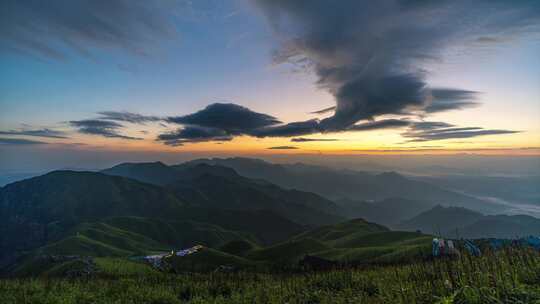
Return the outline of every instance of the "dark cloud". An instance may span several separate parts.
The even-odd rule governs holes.
[[[395,128],[403,127],[407,126],[411,124],[411,122],[407,120],[393,119],[387,119],[383,120],[375,121],[365,123],[357,124],[353,125],[346,130],[353,131],[365,131],[382,129]]]
[[[165,133],[158,136],[157,140],[169,145],[177,146],[187,143],[230,140],[235,136],[246,135],[262,138],[267,137],[287,137],[309,135],[319,133],[349,131],[364,131],[389,128],[397,128],[409,125],[410,121],[397,119],[387,119],[352,125],[347,128],[329,130],[323,126],[321,121],[317,119],[282,124],[275,118],[269,115],[255,112],[247,108],[234,104],[224,104],[216,103],[208,106],[204,109],[189,115],[167,118],[168,123],[182,124],[184,127],[172,132]]]
[[[0,145],[29,145],[44,144],[48,144],[48,143],[40,141],[30,140],[26,139],[14,138],[0,138]]]
[[[257,137],[289,137],[294,136],[307,135],[320,132],[319,122],[316,118],[312,120],[305,121],[299,122],[295,122],[282,125],[263,128],[252,130],[247,133]]]
[[[453,110],[458,110],[477,106],[480,104],[476,101],[478,92],[454,89],[431,89],[432,98],[432,102],[427,105],[423,110],[427,113],[433,113],[446,111]]]
[[[291,142],[326,142],[339,141],[339,139],[317,138],[305,138],[301,137],[299,138],[293,138],[292,137]]]
[[[345,0],[337,2],[322,0],[291,1],[287,0],[257,0],[258,5],[262,8],[274,30],[284,37],[282,45],[274,54],[275,63],[291,63],[308,61],[318,78],[317,85],[335,96],[336,104],[334,115],[321,121],[320,128],[326,131],[344,130],[362,120],[370,120],[384,114],[405,114],[423,112],[431,113],[464,108],[476,105],[477,93],[461,89],[431,88],[426,80],[426,69],[432,61],[440,61],[449,48],[466,48],[474,46],[470,42],[489,36],[494,41],[506,35],[518,38],[524,33],[536,32],[540,23],[540,1],[500,1],[482,0],[474,1],[458,0],[454,1],[360,0]]]
[[[510,134],[519,133],[520,131],[494,129],[486,129],[479,127],[456,127],[450,124],[442,122],[416,122],[411,124],[411,125],[407,131],[401,134],[404,138],[411,138],[406,142],[422,142],[435,140],[439,140],[463,138],[469,138],[481,136],[491,135]]]
[[[336,107],[334,106],[330,106],[332,107],[325,108],[317,111],[311,112],[309,113],[312,114],[316,114],[321,115],[319,114],[324,114],[335,111]]]
[[[88,120],[69,121],[70,125],[78,129],[78,132],[86,134],[95,135],[111,138],[118,138],[132,140],[140,140],[143,138],[132,137],[123,135],[119,133],[119,130],[123,128],[123,125],[113,121],[94,119],[86,119]]]
[[[47,1],[31,0],[2,0],[0,4],[0,48],[15,50],[47,57],[54,59],[64,59],[68,48],[86,56],[90,55],[94,49],[120,49],[134,54],[145,55],[156,45],[156,41],[172,37],[175,31],[171,18],[173,13],[168,4],[162,1],[97,0],[93,1],[74,1],[52,0]]]
[[[292,146],[273,146],[275,147],[270,147],[266,149],[277,150],[286,150],[299,149],[298,147]]]
[[[413,139],[412,139],[407,142],[418,142],[438,140],[452,139],[461,138],[468,138],[489,135],[512,134],[521,132],[519,131],[505,130],[501,130],[495,129],[491,130],[487,129],[488,130],[467,131],[445,132],[440,133],[434,132],[429,134],[425,134],[417,136]]]
[[[275,117],[265,114],[252,111],[250,109],[231,103],[214,103],[195,113],[183,116],[171,117],[167,119],[168,122],[186,125],[193,125],[203,127],[219,129],[224,131],[231,135],[244,134],[248,133],[252,130],[281,123]]]
[[[424,121],[420,122],[416,122],[412,123],[411,128],[411,129],[416,130],[425,130],[441,128],[453,127],[455,125],[444,122],[443,122]]]
[[[203,127],[191,126],[179,129],[173,132],[165,133],[158,135],[157,140],[162,142],[167,145],[174,146],[180,146],[186,143],[192,143],[210,141],[228,141],[232,140],[232,136],[225,131],[220,129]]]
[[[98,112],[99,116],[100,115],[99,119],[107,120],[120,121],[134,123],[139,124],[143,124],[147,122],[154,122],[159,121],[164,119],[156,116],[148,116],[135,113],[128,112],[106,111]]]
[[[0,131],[0,135],[17,135],[32,136],[39,137],[56,138],[63,139],[68,138],[65,133],[65,132],[43,128],[45,129],[40,129],[26,130],[28,129],[18,130]]]

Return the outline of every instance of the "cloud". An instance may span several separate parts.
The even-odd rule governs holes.
[[[33,140],[24,139],[16,138],[0,138],[0,145],[30,145],[45,144],[49,144],[46,142],[39,141]]]
[[[330,130],[323,128],[321,120],[315,119],[281,124],[279,120],[272,116],[266,114],[255,112],[247,108],[234,104],[214,103],[199,111],[192,114],[166,118],[167,122],[182,125],[184,127],[174,131],[160,134],[156,140],[169,145],[177,146],[189,143],[230,140],[235,136],[245,135],[262,138],[267,137],[288,137],[308,135],[319,133],[349,131],[365,131],[390,128],[397,128],[409,125],[410,121],[397,119],[387,119],[356,124],[343,129],[334,129]]]
[[[123,125],[113,121],[94,119],[88,119],[86,120],[69,121],[70,125],[78,129],[78,133],[79,132],[84,134],[97,135],[109,138],[118,138],[132,140],[141,140],[142,138],[133,137],[122,135],[118,131],[123,128]]]
[[[248,131],[248,134],[258,137],[287,137],[303,135],[307,135],[320,132],[319,121],[316,119],[309,120],[300,122],[295,122],[282,125],[263,128]]]
[[[479,127],[455,127],[454,125],[442,122],[416,122],[411,124],[410,129],[400,135],[406,138],[411,138],[405,142],[421,142],[438,140],[479,137],[477,136],[495,135],[520,133],[520,131],[493,129],[486,129]]]
[[[167,145],[174,146],[180,146],[186,143],[192,143],[210,141],[230,141],[233,137],[225,131],[220,129],[203,127],[189,126],[177,130],[173,132],[165,133],[158,135],[157,140],[162,142]]]
[[[252,111],[250,109],[231,103],[215,103],[209,105],[204,109],[189,115],[173,117],[168,117],[167,122],[186,125],[194,125],[202,127],[213,128],[222,130],[232,135],[245,134],[252,130],[281,123],[275,117],[265,114]]]
[[[324,114],[335,111],[336,107],[334,106],[330,106],[332,107],[328,107],[317,111],[310,112],[310,114],[316,114],[321,115],[319,114]]]
[[[427,105],[423,110],[427,113],[433,113],[446,111],[453,110],[458,110],[477,106],[480,104],[476,101],[478,92],[464,90],[452,89],[431,89],[432,98],[432,102]]]
[[[273,146],[275,147],[270,147],[266,149],[277,150],[288,150],[299,149],[298,147],[292,146]]]
[[[45,128],[43,129],[38,129],[28,130],[26,129],[18,130],[0,131],[0,135],[17,135],[32,136],[39,137],[54,138],[63,139],[68,138],[65,133],[65,132]]]
[[[277,64],[289,63],[293,65],[300,61],[307,61],[318,78],[317,85],[335,97],[336,105],[334,115],[322,120],[319,127],[326,132],[346,129],[362,120],[371,120],[381,115],[394,114],[431,113],[465,108],[477,105],[477,93],[459,88],[452,89],[431,87],[428,81],[430,63],[441,60],[453,49],[467,50],[474,45],[470,42],[489,36],[493,42],[509,35],[515,39],[538,30],[540,22],[540,1],[500,1],[482,0],[474,1],[458,0],[454,1],[360,0],[344,0],[337,3],[324,0],[300,1],[276,0],[256,0],[281,42],[281,46],[274,52],[273,60]],[[329,108],[319,111],[323,113],[330,112]]]
[[[420,122],[415,122],[411,125],[411,129],[418,131],[419,130],[425,130],[441,128],[453,127],[455,125],[444,122],[423,121],[422,121]]]
[[[512,134],[521,132],[520,131],[506,130],[501,130],[495,129],[491,130],[487,129],[489,130],[468,131],[444,132],[439,133],[435,132],[428,134],[418,135],[413,139],[412,139],[407,142],[418,142],[438,140],[452,139],[461,138],[468,138],[489,135]]]
[[[339,141],[339,139],[325,138],[306,138],[300,137],[298,138],[293,138],[292,137],[291,142],[326,142]]]
[[[407,126],[411,124],[411,122],[407,120],[393,119],[387,119],[383,120],[375,121],[365,123],[357,124],[353,125],[346,130],[353,131],[365,131],[382,129],[395,128],[403,127]]]
[[[138,124],[144,124],[147,122],[154,122],[159,121],[164,119],[156,116],[148,116],[135,113],[128,112],[122,111],[123,112],[111,111],[102,111],[97,113],[100,115],[99,119],[116,121],[120,121],[133,123]]]
[[[53,59],[65,59],[69,49],[83,55],[88,56],[96,49],[108,50],[115,49],[126,51],[132,54],[144,55],[151,51],[158,41],[171,38],[175,31],[172,20],[173,12],[169,5],[161,1],[130,1],[126,0],[90,1],[74,1],[50,0],[45,2],[28,0],[2,0],[0,4],[0,48],[15,50],[38,55]]]

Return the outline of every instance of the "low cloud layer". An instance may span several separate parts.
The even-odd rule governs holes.
[[[154,122],[163,120],[164,119],[156,116],[150,116],[134,113],[124,111],[120,112],[116,111],[102,111],[97,113],[100,115],[99,119],[116,121],[127,122],[138,124],[144,124],[147,122]]]
[[[275,147],[270,147],[266,149],[277,150],[292,150],[299,149],[298,147],[292,146],[273,146]]]
[[[89,119],[85,120],[69,121],[69,124],[77,129],[80,133],[93,135],[97,135],[109,138],[116,138],[132,140],[140,140],[143,138],[140,138],[123,135],[119,133],[123,126],[123,125],[113,121],[102,120],[96,119]]]
[[[492,135],[510,134],[519,133],[520,131],[497,129],[486,129],[479,127],[455,127],[454,125],[441,122],[418,122],[411,125],[411,127],[405,132],[400,135],[407,139],[407,142],[420,142],[440,140],[465,138],[469,138],[481,136]]]
[[[347,129],[349,131],[366,131],[382,129],[391,129],[404,127],[409,125],[411,122],[407,120],[393,119],[387,119],[383,120],[375,121],[358,124],[352,126]]]
[[[325,138],[306,138],[301,137],[297,138],[293,138],[289,141],[294,142],[300,142],[298,143],[307,142],[330,142],[339,141],[339,139]]]
[[[0,135],[14,135],[29,136],[40,137],[51,138],[64,139],[68,138],[66,134],[64,132],[50,129],[46,128],[42,129],[36,129],[26,130],[28,129],[18,130],[0,131]]]
[[[16,138],[0,138],[0,145],[31,145],[44,144],[48,144],[45,142],[33,140],[24,139]]]
[[[220,129],[203,127],[191,126],[181,128],[175,131],[161,134],[158,136],[157,140],[162,142],[167,145],[174,146],[180,146],[187,143],[193,143],[211,141],[230,141],[233,137],[225,131]]]

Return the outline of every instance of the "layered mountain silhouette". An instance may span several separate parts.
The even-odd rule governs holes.
[[[537,235],[540,231],[540,219],[524,215],[485,215],[465,208],[437,206],[397,225],[397,229],[414,231],[419,230],[425,233],[454,238],[516,238],[531,235]]]
[[[433,206],[437,204],[452,206],[459,206],[486,213],[497,213],[503,210],[501,206],[450,190],[422,181],[407,178],[395,172],[375,173],[346,170],[340,170],[317,166],[302,164],[273,164],[262,160],[245,158],[229,158],[225,159],[214,158],[210,159],[199,159],[180,165],[205,163],[231,167],[241,175],[250,178],[263,179],[282,187],[287,188],[313,192],[332,200],[348,199],[358,201],[377,201],[392,198],[399,198],[411,200],[432,202]]]
[[[270,210],[284,217],[299,223],[309,225],[318,225],[338,222],[343,219],[338,213],[338,207],[335,203],[315,194],[296,190],[287,190],[265,181],[246,178],[237,174],[235,170],[222,166],[202,163],[198,164],[190,164],[168,167],[160,163],[144,163],[142,164],[124,164],[102,171],[107,174],[123,176],[160,185],[172,192],[178,197],[191,202],[199,206],[216,209],[251,210]],[[155,172],[163,172],[166,178],[162,178]]]
[[[456,235],[457,230],[462,237],[514,237],[540,232],[540,220],[526,216],[485,215],[477,211],[487,208],[485,202],[423,182],[412,180],[393,172],[378,174],[331,169],[301,164],[279,165],[253,159],[233,158],[229,159],[202,159],[171,166],[159,162],[147,163],[125,163],[99,172],[55,171],[0,187],[0,267],[19,258],[44,254],[69,254],[99,256],[130,256],[201,244],[216,249],[208,252],[217,258],[251,264],[282,256],[284,261],[296,260],[303,254],[316,254],[320,257],[344,261],[378,260],[379,256],[395,257],[404,248],[417,255],[417,246],[426,246],[429,234]],[[392,231],[388,228],[412,231],[408,232]]]

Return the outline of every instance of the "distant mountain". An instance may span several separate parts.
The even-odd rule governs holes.
[[[141,180],[164,186],[181,199],[201,207],[210,208],[242,210],[270,210],[279,215],[301,224],[313,226],[338,222],[344,218],[338,215],[338,206],[334,203],[315,194],[296,190],[286,190],[268,182],[244,177],[238,174],[235,170],[228,167],[203,163],[190,163],[169,167],[161,163],[153,163],[133,164],[129,163],[119,165],[103,171],[104,173],[123,176]]]
[[[540,231],[540,219],[524,215],[485,215],[463,208],[435,206],[436,207],[398,225],[398,229],[413,231],[418,230],[428,233],[445,236],[445,237],[482,238],[494,237],[495,238],[511,238],[522,237],[530,235],[537,235]]]
[[[497,215],[495,216],[486,216],[474,223],[463,227],[459,229],[459,233],[465,237],[472,238],[484,238],[488,237],[503,238],[512,238],[523,237],[531,235],[538,235],[540,232],[540,219],[534,217],[523,215],[507,216],[509,215]]]
[[[434,234],[441,234],[445,235],[454,232],[453,237],[456,237],[456,229],[476,222],[485,216],[480,213],[459,207],[444,207],[439,205],[408,220],[396,226],[399,229],[412,231],[419,230],[425,233]]]
[[[339,170],[302,164],[272,164],[258,159],[240,158],[230,158],[226,159],[214,158],[212,159],[199,159],[180,165],[205,163],[230,167],[237,171],[240,175],[250,178],[263,179],[282,187],[287,188],[313,192],[333,200],[348,198],[354,200],[383,200],[389,198],[402,198],[411,200],[430,201],[436,204],[465,207],[487,213],[502,211],[503,207],[469,196],[456,192],[422,181],[409,179],[395,172],[388,172],[377,174],[365,172],[346,170]]]
[[[484,176],[476,174],[472,174],[466,175],[462,174],[448,175],[426,176],[420,176],[414,178],[421,180],[450,189],[455,189],[473,195],[483,197],[497,198],[511,202],[518,202],[523,204],[540,205],[540,176]]]
[[[411,218],[433,207],[434,203],[430,202],[404,199],[400,198],[390,198],[379,201],[371,202],[360,201],[356,201],[348,199],[337,200],[336,202],[341,209],[343,215],[349,218],[357,218],[361,217],[369,221],[384,225],[391,227],[403,221]]]
[[[108,169],[102,170],[101,172],[108,175],[127,177],[133,179],[143,182],[158,185],[165,185],[174,182],[179,178],[177,171],[166,165],[161,162],[152,162],[148,163],[123,163]]]
[[[0,174],[0,187],[2,187],[8,184],[25,179],[40,175],[40,173],[30,172],[22,172],[18,173],[8,173]]]

